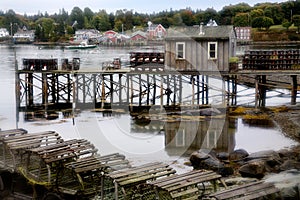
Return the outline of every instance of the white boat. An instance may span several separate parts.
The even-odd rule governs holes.
[[[65,47],[65,48],[70,49],[88,49],[97,47],[97,45],[93,44],[89,44],[85,41],[81,42],[80,44],[76,45],[70,45]]]

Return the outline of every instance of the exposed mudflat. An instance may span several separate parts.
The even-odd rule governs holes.
[[[285,111],[277,112],[273,112],[270,114],[271,118],[278,126],[281,129],[282,133],[291,138],[299,142],[300,142],[300,105],[296,105],[298,106],[294,106],[288,107]]]

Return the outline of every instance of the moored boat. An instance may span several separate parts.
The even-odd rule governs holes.
[[[75,45],[70,45],[65,47],[65,48],[70,49],[88,49],[95,48],[98,46],[94,44],[88,44],[88,43],[84,41],[84,42],[79,43],[81,44]]]

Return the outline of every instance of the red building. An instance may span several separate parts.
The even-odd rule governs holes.
[[[156,25],[158,24],[152,24],[150,21],[148,24],[148,39],[151,40],[156,40],[163,39],[167,34],[167,32],[165,28],[160,24]]]

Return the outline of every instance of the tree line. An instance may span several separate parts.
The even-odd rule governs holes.
[[[300,24],[300,0],[295,0],[279,3],[261,3],[251,6],[246,3],[241,3],[234,5],[224,6],[220,11],[210,8],[203,10],[193,8],[189,8],[178,10],[172,10],[172,9],[150,14],[138,13],[128,9],[118,10],[114,13],[107,13],[105,9],[101,9],[97,12],[93,12],[89,7],[82,9],[78,7],[74,7],[69,14],[65,9],[60,9],[58,13],[49,15],[48,13],[38,13],[34,15],[22,15],[16,14],[13,10],[3,11],[0,10],[0,27],[9,30],[10,34],[14,34],[19,28],[26,27],[35,31],[37,41],[66,41],[73,35],[76,30],[81,29],[96,29],[102,32],[109,30],[115,30],[116,32],[127,31],[146,30],[149,20],[154,24],[161,24],[166,28],[185,25],[187,26],[198,25],[203,22],[205,25],[211,19],[215,20],[218,25],[251,26],[252,28],[266,29],[273,25],[282,25],[288,29],[293,24],[299,28]]]

